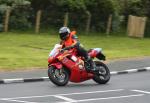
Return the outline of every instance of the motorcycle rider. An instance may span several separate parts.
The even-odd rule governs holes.
[[[89,56],[87,51],[81,46],[77,36],[75,34],[77,33],[74,31],[70,32],[70,29],[67,27],[61,27],[59,30],[59,35],[61,40],[60,44],[61,44],[63,49],[62,50],[62,51],[67,50],[74,48],[76,48],[76,49],[78,53],[78,55],[79,55],[85,58],[85,61],[89,63],[90,67],[89,69],[91,69],[86,71],[90,72],[95,72],[96,70],[95,66],[93,65],[95,65],[93,61],[90,56]]]

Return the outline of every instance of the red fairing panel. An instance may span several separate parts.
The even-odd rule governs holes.
[[[74,61],[67,59],[69,58],[64,58],[62,61],[63,65],[64,65],[71,71],[70,80],[72,82],[76,82],[76,83],[80,82],[93,78],[94,75],[90,73],[87,73],[85,69],[85,68],[81,70],[78,65],[78,63],[77,63],[79,59],[75,62],[72,62]]]
[[[56,63],[51,64],[51,66],[55,66],[57,70],[58,69],[61,69],[63,67],[61,63],[58,62]]]
[[[48,63],[52,63],[53,60],[54,62],[54,57],[49,57],[48,59]]]

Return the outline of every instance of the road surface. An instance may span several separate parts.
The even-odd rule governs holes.
[[[95,82],[91,80],[81,83],[77,84],[73,83],[69,83],[67,86],[63,87],[58,87],[53,84],[49,81],[39,82],[26,83],[22,83],[4,84],[0,85],[0,103],[149,103],[150,99],[150,73],[149,71],[147,72],[143,72],[128,74],[116,75],[112,76],[110,81],[107,84],[103,85],[99,85],[95,83]],[[118,71],[120,68],[125,69],[133,69],[145,67],[150,67],[149,59],[147,58],[140,61],[121,61],[112,62],[109,66],[115,67]]]

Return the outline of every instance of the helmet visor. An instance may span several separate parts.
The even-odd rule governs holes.
[[[60,38],[61,40],[65,40],[68,36],[69,35],[66,31],[65,33],[60,33]]]

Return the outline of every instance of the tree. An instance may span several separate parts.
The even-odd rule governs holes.
[[[22,22],[18,21],[20,20],[23,21],[23,24],[31,24],[27,21],[32,20],[32,23],[34,23],[35,15],[38,10],[42,10],[41,26],[45,28],[51,26],[55,28],[63,25],[64,14],[67,12],[69,12],[69,26],[75,28],[81,29],[81,30],[85,29],[85,25],[88,20],[88,24],[87,28],[89,28],[89,27],[94,31],[105,31],[107,21],[110,14],[117,15],[119,14],[120,10],[120,5],[118,5],[118,1],[116,0],[0,0],[0,3],[4,5],[4,4],[8,6],[13,7],[13,14],[11,17],[11,24],[15,24],[17,25],[13,27],[17,27],[18,23],[20,25]],[[32,9],[32,13],[28,13],[31,11],[28,11]],[[22,13],[24,14],[19,14],[19,12]],[[20,17],[18,20],[17,17]],[[27,25],[26,25],[27,28],[29,26]],[[22,6],[25,5],[27,6]],[[22,18],[23,20],[20,19]],[[90,19],[91,17],[91,21]]]
[[[24,29],[29,27],[30,23],[28,21],[28,17],[27,19],[28,15],[27,12],[24,10],[27,8],[31,8],[29,7],[30,3],[28,0],[0,0],[0,14],[4,15],[5,12],[7,8],[10,8],[11,9],[10,24],[10,28],[14,28],[15,30],[15,28]]]

